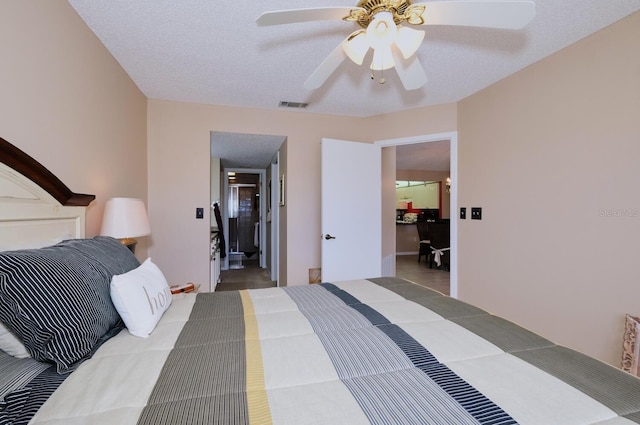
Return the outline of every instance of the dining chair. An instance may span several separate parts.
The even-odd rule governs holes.
[[[429,265],[432,269],[435,262],[437,267],[445,270],[449,270],[450,246],[450,223],[447,221],[438,221],[440,222],[429,223],[430,251],[431,249]]]
[[[416,223],[419,239],[419,247],[418,262],[420,262],[421,257],[424,256],[428,265],[430,260],[431,250],[429,236],[429,222],[424,221]]]

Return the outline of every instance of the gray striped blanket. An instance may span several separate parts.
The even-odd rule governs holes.
[[[617,425],[640,423],[640,380],[603,363],[563,347],[475,307],[397,278],[383,278],[293,287],[177,296],[151,336],[143,340],[124,331],[104,344],[96,354],[70,375],[38,412],[31,423],[42,425],[107,424],[322,424],[584,424]]]

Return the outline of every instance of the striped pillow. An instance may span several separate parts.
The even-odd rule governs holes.
[[[18,359],[0,351],[0,424],[27,424],[39,408],[63,381],[69,375],[60,375],[55,373],[55,367],[48,363],[44,363],[31,359]]]
[[[110,299],[109,287],[112,275],[124,273],[137,267],[139,263],[130,251],[114,238],[99,237],[92,239],[64,241],[51,247],[36,249],[0,252],[0,319],[23,343],[36,360],[55,363],[58,373],[66,373],[75,369],[82,361],[91,356],[100,345],[123,328],[122,322]]]
[[[21,359],[14,357],[0,351],[0,401],[4,400],[5,396],[15,390],[21,389],[36,376],[51,366],[31,359]]]
[[[31,357],[30,355],[20,340],[0,322],[0,350],[12,356],[19,358],[26,358]]]

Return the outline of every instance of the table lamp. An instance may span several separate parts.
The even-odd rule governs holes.
[[[113,198],[106,201],[100,235],[105,236],[110,236],[118,239],[134,253],[137,242],[136,237],[146,236],[150,234],[150,228],[145,206],[142,200],[133,198]]]

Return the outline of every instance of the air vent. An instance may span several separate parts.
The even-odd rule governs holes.
[[[309,103],[298,102],[284,101],[280,101],[279,106],[279,107],[294,108],[303,109],[307,107]]]

